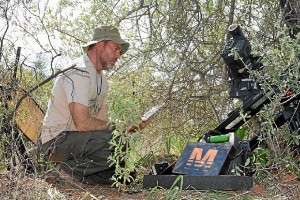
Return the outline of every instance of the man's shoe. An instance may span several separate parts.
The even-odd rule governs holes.
[[[50,184],[60,184],[65,186],[70,185],[70,186],[82,189],[83,188],[92,187],[94,186],[90,185],[78,180],[69,174],[62,170],[59,164],[46,176],[45,181]]]

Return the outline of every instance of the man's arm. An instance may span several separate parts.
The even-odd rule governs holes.
[[[141,123],[137,126],[131,126],[129,130],[129,132],[135,132],[135,131],[144,129],[147,125],[151,123],[151,122],[154,117],[155,116],[152,116],[150,117],[146,120],[145,121],[141,121]]]
[[[70,113],[71,111],[72,118],[78,131],[87,131],[104,130],[108,130],[109,128],[108,122],[90,116],[88,107],[76,102],[71,102],[69,105]]]
[[[99,111],[97,116],[96,117],[96,118],[101,120],[104,121],[109,121],[108,114],[108,104],[107,95],[106,97],[103,104],[102,105]]]

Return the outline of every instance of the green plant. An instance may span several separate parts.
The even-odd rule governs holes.
[[[126,97],[126,93],[119,91],[114,91],[114,93],[110,96],[111,100],[109,115],[111,117],[111,121],[115,124],[116,128],[113,132],[113,137],[110,143],[115,152],[108,158],[110,164],[115,166],[115,175],[111,178],[115,183],[116,187],[120,187],[124,188],[126,186],[126,182],[131,182],[135,179],[132,175],[135,170],[135,166],[140,157],[139,151],[139,147],[141,136],[139,129],[135,132],[130,132],[129,130],[131,126],[136,126],[140,123],[139,119],[140,107],[138,102],[130,98]]]
[[[171,187],[167,192],[166,197],[167,200],[173,200],[180,199],[182,193],[183,187],[183,176],[181,175],[179,175],[174,182]],[[179,187],[178,185],[179,183]]]
[[[245,138],[245,137],[248,133],[248,128],[245,126],[240,127],[242,128],[237,129],[235,133],[239,138],[241,140]]]
[[[165,196],[166,199],[169,200],[176,200],[181,198],[183,193],[183,176],[181,175],[179,175],[175,180],[171,187],[170,188],[167,192]],[[156,198],[154,196],[158,189],[160,189],[160,187],[158,186],[151,188],[148,194],[145,199],[147,200],[154,199]]]
[[[256,52],[262,56],[261,60],[263,67],[258,71],[252,71],[251,73],[258,81],[263,89],[266,93],[275,85],[280,89],[281,93],[268,98],[271,100],[270,104],[266,105],[258,115],[261,120],[261,139],[264,143],[261,148],[255,150],[252,160],[257,165],[257,177],[262,179],[263,181],[265,176],[269,176],[273,172],[280,172],[282,171],[296,173],[299,169],[299,163],[296,162],[298,155],[292,150],[299,147],[299,131],[291,132],[289,124],[293,122],[288,121],[279,127],[274,126],[275,122],[275,117],[283,109],[282,105],[284,101],[283,98],[285,95],[288,88],[291,94],[292,95],[299,94],[300,90],[299,83],[300,73],[299,69],[300,65],[299,63],[300,53],[299,33],[297,39],[291,39],[288,34],[287,30],[283,28],[276,35],[277,39],[272,46],[262,47],[257,46]]]
[[[154,195],[158,188],[159,190],[159,187],[157,186],[152,188],[151,188],[145,199],[145,200],[149,200],[154,198]]]

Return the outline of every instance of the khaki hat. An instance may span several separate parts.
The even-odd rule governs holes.
[[[93,37],[91,41],[84,45],[82,47],[85,52],[88,52],[89,46],[96,43],[100,41],[113,41],[114,43],[122,45],[122,48],[121,55],[125,53],[129,48],[130,44],[121,38],[120,34],[117,28],[113,26],[101,26],[96,28],[95,28]]]

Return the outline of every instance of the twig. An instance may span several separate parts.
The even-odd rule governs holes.
[[[21,47],[19,47],[18,46],[17,51],[14,67],[14,70],[12,78],[12,82],[13,84],[16,80],[18,66],[20,58],[21,51]]]

